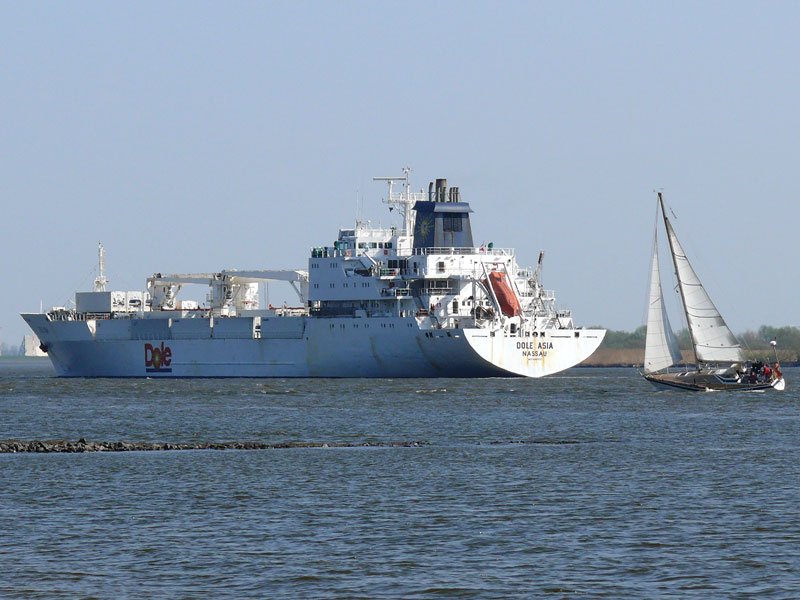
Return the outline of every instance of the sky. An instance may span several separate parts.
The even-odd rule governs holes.
[[[800,158],[800,4],[785,2],[307,2],[0,2],[0,268],[4,283],[0,301],[0,340],[18,344],[27,329],[19,314],[68,303],[76,290],[88,290],[96,273],[97,242],[105,244],[110,289],[142,290],[152,272],[210,272],[227,268],[306,268],[310,247],[332,243],[339,227],[352,226],[359,204],[363,217],[388,226],[384,184],[372,182],[372,176],[398,175],[410,165],[415,189],[443,176],[471,203],[474,238],[516,250],[520,264],[533,265],[541,248],[545,250],[543,281],[580,325],[632,330],[644,323],[656,189],[661,189],[677,218],[673,223],[698,273],[734,332],[762,325],[798,325],[797,228],[800,216],[796,176]]]

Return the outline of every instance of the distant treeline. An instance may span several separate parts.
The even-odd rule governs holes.
[[[20,345],[10,345],[6,343],[0,343],[0,356],[18,356],[22,354],[21,350]]]
[[[773,359],[777,350],[778,359],[784,362],[795,362],[800,361],[800,328],[791,326],[777,327],[763,325],[756,331],[747,331],[737,336],[745,351],[749,360],[764,359]],[[620,350],[644,350],[646,333],[646,326],[641,326],[632,332],[611,330],[608,331],[602,345],[604,348]],[[682,329],[676,334],[682,350],[691,353],[690,337],[687,329]],[[775,351],[771,345],[770,340],[775,340],[777,344]]]

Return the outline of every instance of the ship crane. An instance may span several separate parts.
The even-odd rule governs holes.
[[[262,282],[275,281],[288,281],[304,306],[307,302],[308,294],[308,272],[301,270],[224,270],[216,273],[166,274],[157,273],[147,279],[147,286],[152,298],[152,308],[157,309],[175,309],[175,297],[183,285],[204,285],[211,288],[210,302],[212,310],[220,310],[230,305],[234,299],[244,297],[242,303],[245,308],[257,306],[257,285]]]

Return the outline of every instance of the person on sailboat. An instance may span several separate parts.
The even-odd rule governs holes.
[[[772,371],[768,363],[765,362],[763,369],[764,381],[768,382],[772,381]]]
[[[781,373],[779,362],[775,362],[774,364],[773,371],[773,376],[775,380],[780,380],[782,377],[782,371]]]

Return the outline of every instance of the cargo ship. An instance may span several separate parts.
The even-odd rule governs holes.
[[[418,193],[411,189],[409,168],[400,177],[375,177],[389,187],[384,202],[400,221],[387,229],[357,220],[353,227],[340,228],[333,244],[310,248],[306,268],[294,270],[225,270],[203,273],[153,274],[142,291],[108,291],[103,245],[99,246],[99,266],[93,289],[75,294],[74,305],[23,315],[60,377],[243,377],[266,378],[313,377],[541,377],[562,371],[588,358],[600,344],[606,331],[576,327],[569,310],[557,308],[554,293],[541,285],[542,251],[534,268],[519,267],[513,249],[473,243],[470,203],[463,201],[459,189],[438,178]],[[262,305],[263,287],[273,281],[289,282],[298,298],[296,307]],[[188,286],[204,286],[205,301],[182,300],[179,293]]]

